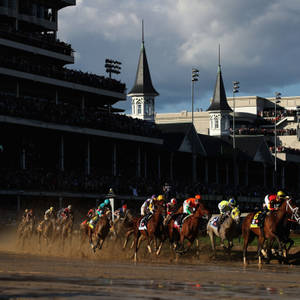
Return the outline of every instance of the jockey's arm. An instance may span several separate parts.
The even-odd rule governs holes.
[[[193,213],[193,208],[192,207],[188,205],[186,211],[188,215],[194,214]]]

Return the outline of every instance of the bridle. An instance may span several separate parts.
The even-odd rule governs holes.
[[[287,200],[286,201],[286,210],[287,212],[288,208],[290,209],[292,213],[292,217],[290,218],[295,219],[295,220],[299,225],[300,223],[300,217],[298,213],[299,207],[295,207],[293,208],[290,203],[291,199]]]

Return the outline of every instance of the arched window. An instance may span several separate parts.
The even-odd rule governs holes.
[[[139,103],[137,105],[137,113],[138,115],[142,114],[142,105],[143,104]]]

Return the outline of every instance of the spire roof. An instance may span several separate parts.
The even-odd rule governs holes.
[[[144,43],[144,32],[142,35],[142,44],[139,59],[135,82],[133,87],[128,94],[130,96],[136,94],[143,94],[147,95],[158,96],[159,94],[153,87],[150,73]]]
[[[228,104],[225,90],[222,76],[220,60],[220,44],[219,46],[219,61],[217,77],[214,92],[213,98],[211,103],[207,111],[232,111],[232,110]]]

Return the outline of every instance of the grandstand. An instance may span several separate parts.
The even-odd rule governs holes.
[[[126,87],[124,83],[113,78],[72,69],[70,65],[74,63],[74,51],[71,45],[57,39],[58,23],[58,12],[68,6],[77,4],[75,0],[25,0],[1,0],[0,5],[0,112],[1,148],[0,159],[1,165],[0,198],[0,207],[20,210],[28,206],[44,208],[51,204],[58,208],[71,202],[79,204],[90,200],[90,206],[103,199],[111,186],[117,194],[131,195],[132,187],[138,185],[141,193],[146,193],[143,189],[146,184],[139,177],[159,178],[158,164],[149,169],[151,158],[157,159],[162,140],[155,124],[121,114],[122,110],[114,107],[118,102],[126,100]]]
[[[167,181],[174,186],[179,200],[198,192],[216,208],[215,202],[228,195],[238,195],[247,205],[254,204],[253,197],[261,197],[274,187],[274,181],[270,180],[272,165],[267,144],[258,139],[251,139],[251,146],[238,154],[238,161],[243,163],[240,167],[240,181],[236,187],[233,180],[232,147],[229,139],[208,138],[207,134],[199,134],[191,124],[173,124],[166,126],[154,123],[154,99],[158,94],[152,85],[148,66],[145,49],[143,45],[135,82],[130,92],[133,97],[134,118],[126,115],[117,107],[119,102],[126,100],[126,85],[110,76],[94,74],[72,69],[74,58],[72,46],[58,39],[58,12],[68,6],[77,4],[75,0],[0,0],[0,169],[0,210],[22,210],[27,207],[44,210],[51,205],[57,208],[73,203],[78,212],[83,212],[105,198],[110,188],[114,191],[117,200],[134,198],[138,200],[150,195],[161,193],[163,184]],[[285,174],[280,173],[277,178],[284,188],[294,188],[293,192],[300,192],[297,183],[299,176],[291,176],[296,169],[294,164],[285,164]]]

